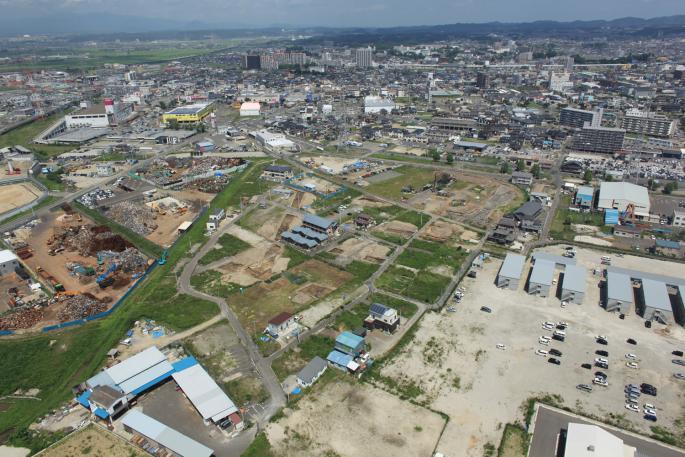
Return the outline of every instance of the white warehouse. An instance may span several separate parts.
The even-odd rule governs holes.
[[[625,212],[632,204],[632,211],[635,217],[642,219],[648,219],[650,210],[650,202],[647,188],[626,182],[602,182],[600,188],[598,208],[603,210],[610,209],[615,209],[621,212]]]

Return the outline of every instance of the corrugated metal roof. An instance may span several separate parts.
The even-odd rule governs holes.
[[[623,268],[613,266],[609,266],[605,269],[609,272],[614,272],[621,273],[632,279],[642,280],[643,279],[650,279],[663,282],[668,285],[677,286],[681,285],[685,287],[685,278],[672,277],[659,274],[648,273],[636,270]]]
[[[617,300],[623,303],[632,303],[634,299],[633,289],[630,277],[624,273],[607,270],[607,298],[611,300]]]
[[[642,289],[646,306],[649,307],[665,311],[672,312],[671,304],[666,285],[662,282],[649,279],[642,279]]]
[[[327,359],[330,362],[340,366],[347,367],[349,362],[353,361],[353,357],[349,355],[336,350],[333,350],[328,354]]]
[[[618,210],[614,209],[607,209],[605,210],[605,214],[604,221],[605,225],[617,225],[619,221],[619,214]]]
[[[590,197],[591,199],[594,195],[594,188],[590,186],[579,186],[577,190],[577,196]]]
[[[538,259],[535,263],[530,279],[530,283],[540,284],[545,285],[551,286],[553,279],[555,267],[555,263],[551,261],[543,259]]]
[[[504,277],[511,278],[520,279],[526,259],[525,257],[521,255],[508,253],[505,258],[500,270],[499,275]]]
[[[365,339],[348,331],[346,331],[339,334],[336,338],[336,343],[352,348],[356,348],[361,342],[362,344]]]
[[[148,369],[166,360],[166,358],[156,346],[153,346],[113,366],[106,370],[113,381],[117,384],[119,384]]]
[[[238,410],[235,405],[230,399],[219,387],[202,366],[198,364],[172,375],[175,380],[205,420],[206,419],[219,420]]]
[[[641,186],[626,182],[601,182],[600,187],[600,200],[619,200],[633,202],[637,205],[646,208],[650,207],[649,195],[646,187]]]
[[[566,265],[562,287],[563,289],[575,292],[585,293],[586,289],[586,282],[587,270],[583,267],[575,265]]]
[[[130,410],[122,419],[122,423],[126,426],[134,430],[138,433],[156,442],[177,454],[184,457],[209,457],[213,455],[213,450],[154,419],[144,414],[138,410]]]
[[[557,255],[545,252],[537,252],[532,255],[533,260],[537,261],[538,259],[542,260],[546,260],[554,263],[560,265],[567,266],[572,265],[576,265],[576,260],[572,258]]]
[[[306,223],[313,225],[322,229],[327,229],[333,225],[335,221],[330,219],[324,218],[316,215],[310,214],[305,214],[303,221]]]

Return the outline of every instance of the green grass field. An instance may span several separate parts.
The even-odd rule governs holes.
[[[211,263],[224,258],[233,256],[251,247],[249,244],[234,236],[229,234],[224,234],[217,240],[217,248],[212,249],[208,252],[199,260],[199,264],[203,265],[207,265]]]
[[[554,239],[572,241],[577,233],[571,229],[571,224],[577,224],[590,225],[599,227],[604,231],[611,231],[610,227],[604,225],[604,217],[603,213],[583,213],[570,211],[569,206],[571,203],[571,196],[562,196],[562,197],[552,223],[550,230],[550,236]]]
[[[7,408],[0,415],[0,436],[21,430],[39,417],[56,408],[72,396],[71,387],[93,375],[101,366],[108,350],[114,347],[134,321],[143,318],[153,319],[178,331],[192,327],[216,315],[219,309],[213,303],[177,293],[175,267],[186,255],[189,244],[205,242],[204,227],[209,213],[205,213],[180,239],[170,250],[167,264],[157,267],[116,312],[108,317],[82,326],[54,332],[0,340],[0,396],[7,395],[19,389],[41,388],[40,400],[19,400],[7,402]],[[210,209],[228,206],[229,202],[238,201],[245,191],[245,182],[256,178],[267,161],[257,161],[235,178],[215,198],[210,205]]]
[[[372,303],[379,303],[396,309],[401,316],[405,319],[410,319],[416,312],[418,308],[415,304],[407,301],[398,299],[381,293],[373,293],[362,302],[350,309],[342,312],[336,317],[333,327],[338,331],[353,330],[361,326],[364,320],[369,314],[369,308]]]
[[[74,149],[73,146],[51,145],[32,144],[34,138],[53,123],[57,121],[60,117],[64,116],[64,112],[58,112],[46,118],[32,122],[0,135],[0,148],[9,146],[20,145],[29,149],[35,153],[39,158],[46,159]]]
[[[434,175],[435,172],[431,169],[419,168],[408,166],[402,166],[394,170],[394,171],[403,175],[380,182],[372,184],[366,188],[367,191],[389,199],[400,200],[405,194],[402,193],[402,189],[409,186],[416,190],[420,190],[424,185],[433,183]]]
[[[272,367],[278,378],[281,381],[291,374],[297,373],[300,370],[315,356],[319,356],[325,360],[327,356],[333,349],[335,341],[327,336],[319,335],[313,335],[303,340],[298,346],[296,351],[291,349],[281,355],[278,359],[273,362]]]
[[[450,281],[448,277],[425,271],[420,271],[416,273],[408,269],[393,265],[384,272],[377,281],[377,285],[380,289],[395,293],[422,301],[426,303],[433,303],[441,294]]]

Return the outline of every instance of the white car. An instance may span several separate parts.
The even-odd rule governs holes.
[[[639,367],[637,363],[633,362],[628,362],[627,361],[626,366],[632,369],[638,369]]]
[[[593,383],[598,385],[605,386],[605,387],[609,385],[608,382],[604,379],[599,377],[595,377],[597,378],[594,378]]]
[[[608,364],[608,360],[605,358],[600,357],[595,359],[595,362],[604,364]]]
[[[676,379],[685,380],[685,373],[674,373],[674,375],[673,375]]]
[[[554,329],[556,327],[552,326],[547,326],[543,324],[541,327],[543,330],[547,330],[550,331]]]
[[[559,321],[557,325],[559,325],[563,326],[567,328],[569,327],[568,323],[564,321]]]
[[[541,349],[537,349],[535,352],[536,355],[543,356],[547,356],[549,351]]]
[[[645,410],[646,409],[657,411],[656,410],[657,408],[653,405],[648,403],[646,403],[643,405]]]
[[[556,324],[554,322],[546,321],[541,324],[544,326],[550,326],[554,327]]]
[[[543,339],[550,342],[551,338],[545,335],[541,335],[539,338],[539,339]]]
[[[653,409],[648,408],[644,408],[644,413],[649,415],[656,416],[656,411]]]
[[[625,358],[631,360],[638,360],[638,358],[635,354],[631,353],[627,353],[626,355],[625,353]]]
[[[636,405],[631,403],[626,403],[625,406],[625,408],[631,411],[635,412],[639,412],[640,408]]]
[[[540,338],[539,341],[538,339],[539,344],[547,346],[551,343],[550,342],[549,340]]]
[[[499,343],[497,345],[496,343],[496,348],[502,350],[506,350],[507,348],[505,344]]]
[[[607,337],[602,335],[599,335],[594,338],[596,339],[602,339],[608,341]]]

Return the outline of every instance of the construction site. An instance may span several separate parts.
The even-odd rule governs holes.
[[[211,157],[189,157],[173,155],[151,161],[147,166],[139,171],[138,176],[144,181],[156,187],[164,189],[194,189],[207,194],[216,194],[228,183],[231,174],[244,168],[247,164],[246,160],[239,158]]]
[[[65,205],[61,210],[17,229],[9,234],[7,240],[22,261],[52,296],[39,301],[15,308],[0,319],[0,330],[32,329],[87,318],[107,310],[124,294],[135,280],[144,274],[151,261],[121,236],[113,233],[108,227],[97,225]]]

